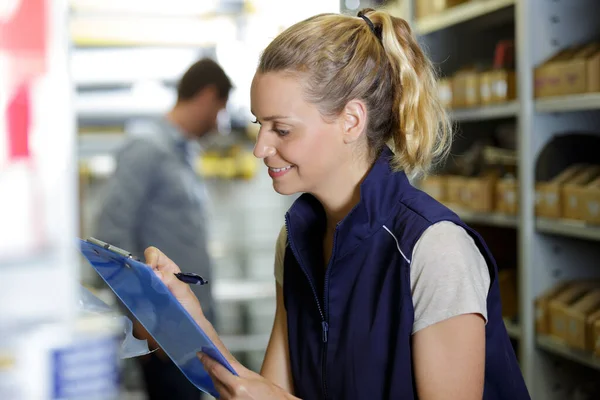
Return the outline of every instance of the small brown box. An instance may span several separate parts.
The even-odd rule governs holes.
[[[434,3],[433,5],[434,0],[417,0],[416,2],[415,13],[417,19],[423,18],[431,15],[435,13],[435,11],[433,7]]]
[[[479,86],[480,78],[480,74],[476,72],[469,72],[465,77],[465,82],[466,86],[465,91],[465,107],[475,107],[480,105],[480,84]]]
[[[583,209],[581,211],[582,219],[591,224],[600,224],[600,177],[598,177],[588,185],[585,188]]]
[[[519,210],[518,181],[513,178],[506,178],[498,181],[496,185],[496,210],[501,213],[512,215],[516,215]]]
[[[585,187],[600,174],[600,166],[592,166],[585,168],[564,184],[561,190],[562,218],[581,220],[583,219],[583,207],[585,203]]]
[[[576,282],[549,302],[550,320],[550,334],[555,337],[562,340],[568,340],[567,314],[567,310],[589,292],[590,290],[598,285],[596,282]]]
[[[432,197],[440,202],[446,201],[447,178],[443,176],[429,176],[421,182],[420,187],[421,189]]]
[[[463,194],[468,188],[467,184],[468,180],[467,178],[460,176],[448,176],[446,186],[446,202],[451,205],[460,206],[462,203]]]
[[[594,347],[594,353],[595,355],[600,357],[600,320],[598,320],[594,322],[593,329],[594,335],[593,333]]]
[[[492,87],[493,81],[494,71],[488,71],[480,74],[480,82],[479,80],[480,91],[479,95],[481,104],[484,105],[488,105],[493,102],[492,97]]]
[[[587,328],[587,321],[600,306],[600,289],[593,289],[574,304],[566,309],[565,312],[567,330],[566,339],[567,344],[572,347],[584,350],[591,347],[592,341],[589,330]]]
[[[498,281],[500,289],[500,295],[502,307],[502,316],[505,318],[514,318],[518,313],[518,301],[517,278],[515,269],[503,269],[498,272]]]
[[[467,107],[467,79],[469,72],[468,70],[461,70],[456,73],[453,77],[451,82],[452,84],[452,108],[458,109]]]
[[[600,309],[595,310],[586,320],[586,350],[594,352],[597,340],[595,330],[595,326],[600,320]]]
[[[548,182],[540,182],[536,183],[536,203],[535,207],[536,215],[538,216],[554,218],[558,218],[562,215],[561,196],[561,189],[564,184],[588,166],[584,164],[577,164],[569,167]]]
[[[495,70],[492,75],[492,103],[503,103],[516,99],[516,76],[514,71],[502,70]]]
[[[560,70],[561,63],[572,58],[576,53],[578,49],[565,49],[556,54],[540,66],[535,69],[534,74],[534,83],[535,81],[534,96],[537,98],[555,96],[561,94],[561,68]]]
[[[495,204],[495,190],[497,179],[497,175],[492,173],[490,174],[485,174],[479,177],[473,178],[468,178],[467,190],[460,192],[462,193],[461,204],[470,210],[477,212],[489,212],[493,211]]]
[[[442,12],[450,8],[465,2],[469,0],[433,0],[432,9],[433,7],[433,12],[436,13]]]
[[[592,43],[578,49],[571,59],[561,62],[558,67],[560,81],[558,89],[560,95],[578,94],[588,92],[596,92],[600,91],[600,45],[597,43]]]
[[[559,283],[536,298],[535,303],[536,327],[536,333],[545,335],[550,333],[550,318],[549,305],[550,301],[558,296],[569,288],[574,282],[569,281]]]

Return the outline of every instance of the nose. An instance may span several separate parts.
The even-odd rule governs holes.
[[[263,132],[259,132],[253,153],[256,158],[263,159],[276,155],[276,150],[275,146],[271,143],[269,143],[268,139]]]

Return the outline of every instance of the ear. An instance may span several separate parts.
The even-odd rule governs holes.
[[[360,100],[355,99],[347,103],[342,112],[343,136],[344,143],[348,144],[357,141],[365,131],[367,124],[367,109],[365,104]]]

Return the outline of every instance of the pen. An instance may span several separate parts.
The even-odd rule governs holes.
[[[181,281],[189,284],[196,285],[204,285],[208,284],[208,281],[201,277],[201,276],[194,273],[185,273],[181,272],[179,273],[175,273],[174,275]]]

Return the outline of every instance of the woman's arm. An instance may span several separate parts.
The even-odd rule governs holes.
[[[293,395],[293,383],[290,365],[288,341],[287,318],[285,307],[283,303],[283,291],[280,284],[276,282],[276,298],[277,304],[275,317],[272,331],[261,371],[261,375]]]
[[[427,327],[413,335],[413,361],[415,378],[418,396],[423,400],[451,399],[472,400],[481,400],[483,395],[485,359],[485,323],[480,314],[467,314],[457,316]]]
[[[415,320],[413,326],[413,366],[417,392],[420,398],[426,400],[449,399],[482,399],[485,370],[485,325],[487,318],[487,296],[490,284],[490,274],[486,262],[474,241],[464,229],[450,222],[439,222],[425,231],[415,246],[410,268],[411,284]]]

